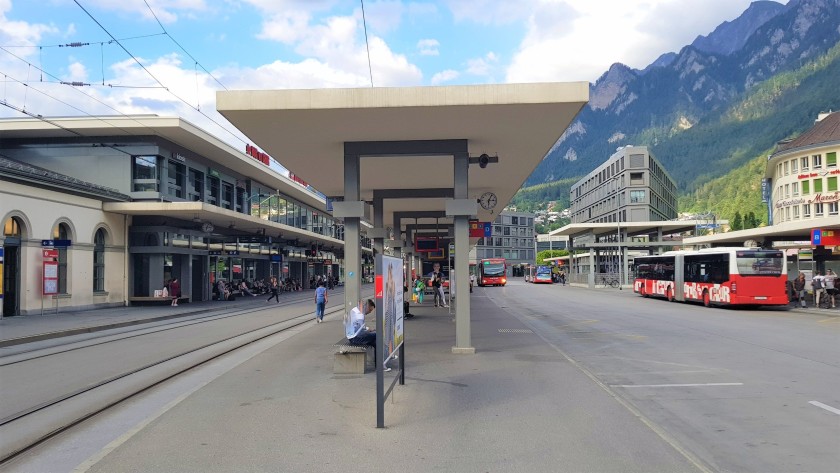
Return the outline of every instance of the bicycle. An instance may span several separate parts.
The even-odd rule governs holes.
[[[604,287],[618,288],[620,287],[620,283],[618,279],[611,276],[603,276],[601,281]]]

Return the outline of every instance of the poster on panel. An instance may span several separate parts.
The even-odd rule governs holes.
[[[383,337],[383,359],[388,361],[403,342],[403,328],[404,318],[403,299],[404,295],[403,288],[404,284],[403,275],[403,263],[402,259],[389,256],[377,255],[376,267],[377,271],[376,277],[375,294],[377,301],[377,313],[382,315],[383,325],[381,333]]]

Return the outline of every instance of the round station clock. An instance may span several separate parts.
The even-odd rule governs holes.
[[[486,192],[479,197],[479,203],[481,207],[487,210],[491,210],[496,206],[497,202],[497,196],[492,192]]]
[[[206,233],[210,233],[213,232],[214,228],[214,227],[211,223],[207,222],[204,222],[201,227],[202,231]]]

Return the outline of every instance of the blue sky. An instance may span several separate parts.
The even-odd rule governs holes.
[[[222,130],[208,118],[226,123],[214,110],[216,89],[364,87],[375,86],[423,86],[517,82],[594,81],[617,61],[641,69],[665,52],[676,51],[723,22],[733,20],[750,5],[750,0],[504,0],[364,1],[370,59],[369,67],[361,0],[77,0],[0,0],[0,73],[4,77],[0,117],[22,117],[21,109],[45,116],[148,113],[180,115],[240,148],[244,138],[229,130]],[[83,47],[58,47],[73,42],[92,43]],[[62,85],[60,81],[92,84],[81,87]],[[110,43],[107,31],[123,44]],[[128,53],[144,64],[144,71]]]

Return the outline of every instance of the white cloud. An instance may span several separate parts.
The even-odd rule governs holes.
[[[460,73],[457,71],[450,69],[434,74],[431,79],[431,85],[440,85],[451,81],[459,77]]]
[[[644,1],[604,0],[595,2],[590,0],[567,0],[563,1],[539,0],[528,20],[528,31],[508,68],[506,80],[512,82],[595,80],[615,62],[621,62],[633,68],[643,68],[665,52],[676,51],[693,40],[699,34],[707,34],[723,21],[737,18],[752,0],[648,0]]]
[[[155,17],[163,23],[173,23],[177,21],[179,11],[189,15],[196,12],[206,11],[208,7],[205,0],[146,0],[148,7],[143,0],[87,0],[84,4],[85,8],[93,14],[92,8],[120,12],[125,14],[136,15],[148,20],[154,20]]]
[[[437,40],[433,39],[421,39],[417,44],[417,48],[422,56],[439,56],[439,51],[438,49],[440,44]]]
[[[489,52],[484,57],[469,59],[467,62],[467,72],[474,75],[483,76],[490,76],[492,73],[498,62],[498,58],[495,53]]]
[[[466,21],[490,25],[499,25],[518,22],[526,19],[532,10],[536,0],[501,1],[497,0],[444,0],[456,21]]]

